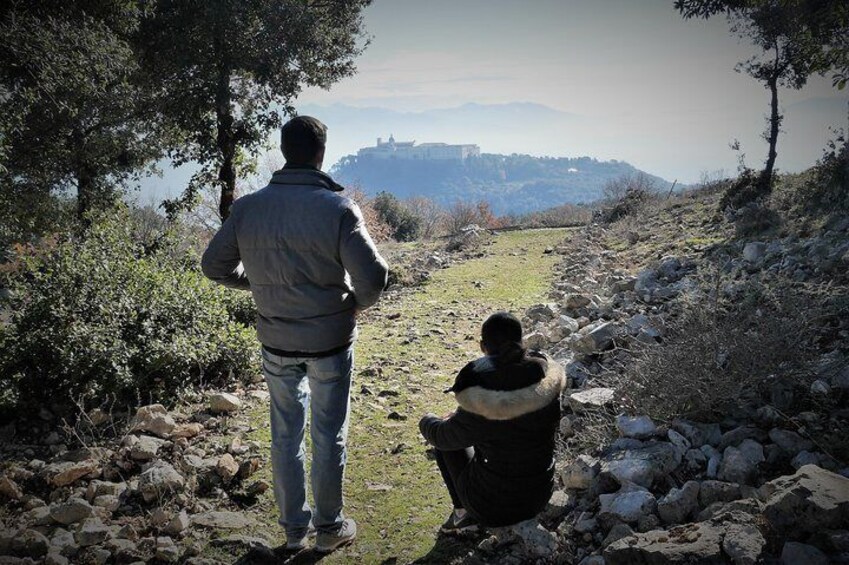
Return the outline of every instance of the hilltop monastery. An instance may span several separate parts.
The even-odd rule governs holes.
[[[394,136],[390,135],[389,140],[385,142],[378,137],[376,146],[358,149],[358,158],[363,159],[397,159],[420,160],[455,160],[464,161],[467,157],[480,156],[480,148],[474,144],[463,144],[455,145],[443,143],[423,143],[415,146],[415,141],[407,141],[399,142],[395,141]]]

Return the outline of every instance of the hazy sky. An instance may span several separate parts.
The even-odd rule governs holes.
[[[594,126],[575,131],[542,132],[553,156],[584,155],[623,159],[649,171],[686,182],[697,181],[701,172],[722,169],[733,173],[737,157],[727,146],[734,138],[741,139],[749,165],[760,166],[767,150],[760,137],[769,94],[756,80],[734,71],[735,64],[753,51],[730,34],[724,19],[684,21],[672,7],[672,0],[377,0],[365,11],[365,25],[373,41],[358,61],[359,73],[334,85],[329,91],[311,89],[304,92],[295,104],[373,106],[408,112],[454,107],[467,103],[533,102],[576,115]],[[794,171],[815,161],[829,136],[827,124],[846,126],[848,93],[831,89],[830,80],[816,77],[802,91],[781,91],[780,98],[787,115],[777,166]],[[488,150],[486,137],[468,130],[466,140]],[[356,150],[342,143],[328,149],[333,157]],[[330,142],[349,138],[352,132],[334,131],[331,125]],[[539,149],[526,150],[519,135],[514,152],[542,153]],[[367,137],[388,136],[390,131],[373,131]],[[446,140],[457,133],[446,131]]]

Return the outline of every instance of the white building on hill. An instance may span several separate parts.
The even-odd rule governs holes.
[[[391,134],[388,141],[384,142],[382,138],[378,138],[376,146],[358,149],[358,158],[389,159],[430,160],[456,160],[463,161],[468,157],[480,155],[480,148],[474,144],[465,144],[455,145],[443,143],[424,143],[417,146],[414,141],[397,142]]]

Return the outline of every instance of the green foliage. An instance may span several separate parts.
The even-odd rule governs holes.
[[[266,143],[268,131],[281,125],[283,116],[294,113],[291,102],[304,85],[327,88],[333,83],[354,73],[353,58],[363,50],[362,10],[371,0],[349,0],[307,3],[299,0],[253,0],[249,2],[229,0],[161,0],[155,4],[152,16],[142,22],[138,42],[143,67],[159,93],[157,108],[167,119],[176,136],[170,155],[178,164],[194,160],[202,165],[205,178],[221,186],[221,216],[226,218],[234,195],[240,152],[254,154]]]
[[[810,203],[812,207],[837,213],[844,213],[849,210],[849,140],[844,134],[840,134],[835,140],[830,141],[823,155],[813,170],[813,178],[810,184]]]
[[[372,200],[371,205],[377,213],[380,220],[389,226],[391,231],[391,236],[398,241],[412,241],[418,238],[421,230],[421,218],[415,215],[407,208],[392,194],[385,192],[381,192]]]
[[[155,115],[150,113],[144,88],[140,85],[135,55],[128,42],[142,15],[137,2],[118,0],[87,0],[69,3],[46,0],[35,0],[27,2],[6,2],[0,10],[0,91],[4,106],[0,118],[0,188],[6,195],[23,194],[37,207],[45,207],[50,194],[77,189],[79,213],[110,206],[115,195],[114,187],[138,174],[144,165],[160,154],[161,135],[155,134]],[[25,215],[21,221],[25,223],[31,220]]]
[[[19,251],[16,271],[11,276],[12,302],[10,306],[12,321],[4,331],[0,351],[0,381],[5,390],[12,391],[20,407],[45,404],[60,410],[83,397],[90,402],[102,402],[107,394],[122,400],[150,399],[168,402],[177,390],[206,383],[219,383],[256,370],[257,342],[247,324],[253,321],[247,293],[239,297],[210,283],[194,268],[186,268],[194,262],[181,252],[175,242],[163,242],[155,252],[146,255],[133,238],[134,227],[125,212],[96,222],[85,239],[69,238],[53,245],[43,245],[36,251]]]

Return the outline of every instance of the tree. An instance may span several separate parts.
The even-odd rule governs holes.
[[[5,2],[0,9],[0,95],[4,109],[0,117],[0,180],[4,191],[24,195],[37,202],[56,192],[76,188],[78,215],[83,218],[90,210],[106,207],[115,195],[114,188],[139,173],[140,169],[158,155],[161,137],[154,134],[156,122],[148,111],[144,89],[138,81],[137,64],[128,40],[144,13],[133,0],[82,0],[75,2],[33,0],[26,2]]]
[[[283,116],[295,113],[291,103],[304,85],[326,87],[355,71],[353,60],[366,46],[362,24],[362,11],[372,0],[159,0],[155,5],[153,16],[144,22],[138,35],[143,65],[160,92],[158,107],[179,135],[169,154],[179,164],[194,160],[204,167],[195,184],[212,181],[220,186],[220,216],[226,219],[233,201],[240,162],[265,144],[269,130],[281,126]]]
[[[763,53],[739,64],[737,68],[763,83],[770,93],[770,113],[767,120],[768,126],[764,136],[769,145],[768,155],[756,189],[757,196],[771,192],[774,167],[777,155],[777,141],[783,117],[779,111],[778,86],[796,89],[802,88],[812,74],[834,72],[834,84],[840,88],[845,86],[847,78],[849,35],[849,5],[840,0],[676,0],[675,7],[685,19],[696,17],[708,18],[721,13],[725,14],[734,33],[741,37],[750,39]]]

